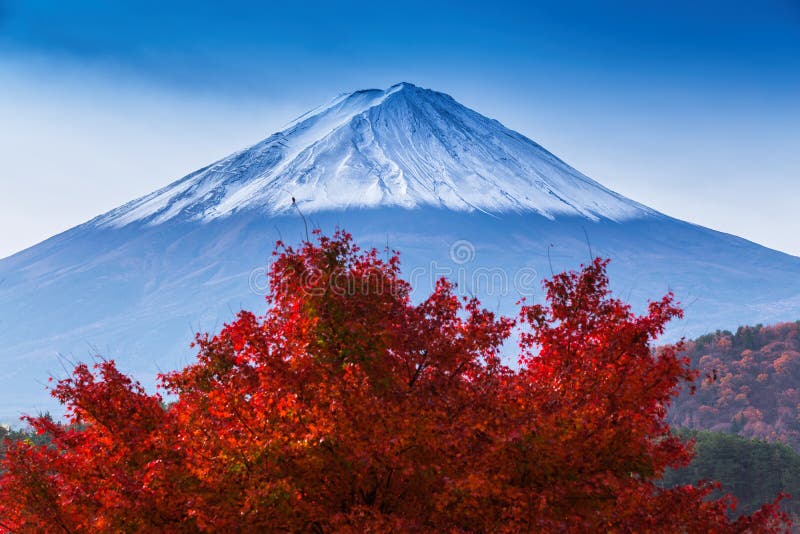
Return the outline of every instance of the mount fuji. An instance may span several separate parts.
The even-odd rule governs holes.
[[[0,261],[0,421],[13,422],[21,412],[56,409],[43,387],[49,375],[63,376],[69,362],[99,355],[112,358],[150,387],[156,374],[189,363],[194,332],[217,329],[240,309],[264,310],[265,267],[277,238],[292,243],[305,238],[309,228],[349,230],[361,245],[401,250],[403,269],[419,296],[429,291],[438,276],[454,278],[463,294],[477,295],[487,307],[511,314],[520,295],[534,300],[542,298],[540,282],[554,272],[577,267],[597,255],[612,258],[609,272],[615,291],[639,309],[671,289],[683,305],[687,316],[667,333],[670,339],[748,324],[800,318],[800,259],[739,238],[669,217],[610,190],[576,170],[528,138],[459,104],[448,95],[403,83],[386,89],[349,92],[302,116],[265,140],[201,169],[169,185]]]

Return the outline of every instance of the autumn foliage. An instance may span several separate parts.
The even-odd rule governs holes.
[[[108,361],[91,370],[82,365],[53,392],[68,408],[71,420],[66,426],[33,417],[29,423],[52,438],[49,445],[10,444],[0,480],[0,524],[11,532],[254,532],[527,532],[531,531],[704,532],[781,532],[785,518],[774,503],[732,523],[726,515],[731,499],[709,500],[711,484],[661,489],[657,482],[666,467],[685,464],[692,454],[665,424],[666,409],[682,383],[695,377],[677,347],[653,355],[649,346],[671,318],[681,315],[669,296],[650,305],[647,315],[635,316],[626,304],[609,296],[604,261],[596,260],[581,271],[561,274],[546,283],[547,303],[522,306],[517,320],[494,316],[475,301],[458,298],[452,285],[443,279],[424,302],[413,304],[408,284],[401,279],[397,254],[384,262],[375,251],[360,251],[345,232],[294,248],[281,246],[272,265],[268,310],[262,318],[245,311],[216,335],[199,337],[197,362],[160,378],[170,403],[145,391]],[[519,366],[504,366],[498,352],[516,328],[520,338]]]
[[[716,380],[700,382],[695,396],[681,395],[667,417],[673,424],[684,427],[737,433],[745,437],[786,443],[800,453],[800,321],[767,326],[742,326],[735,332],[721,331],[701,337],[687,344],[685,353],[702,374],[712,376]]]

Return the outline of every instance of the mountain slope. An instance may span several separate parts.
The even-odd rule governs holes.
[[[305,237],[305,224],[329,232],[344,226],[362,245],[401,249],[404,271],[420,295],[430,290],[439,275],[453,278],[464,295],[477,294],[489,308],[512,314],[519,295],[541,299],[540,281],[552,272],[576,267],[594,254],[612,258],[611,275],[615,290],[638,307],[672,289],[687,308],[687,318],[670,331],[671,338],[752,323],[800,318],[800,259],[734,237],[670,218],[604,188],[526,138],[436,92],[401,83],[386,90],[361,91],[345,95],[289,124],[283,131],[165,187],[0,262],[0,421],[13,420],[20,410],[54,409],[43,388],[48,374],[64,375],[58,354],[71,361],[103,353],[151,385],[155,373],[186,364],[191,356],[188,346],[195,331],[214,330],[241,308],[263,310],[264,268],[277,238],[293,243]]]
[[[449,96],[402,83],[385,90],[367,90],[341,96],[328,105],[303,117],[263,141],[192,174],[151,195],[135,201],[100,218],[97,224],[117,226],[143,220],[157,224],[176,218],[205,221],[249,209],[258,209],[269,215],[291,211],[293,197],[304,212],[390,206],[409,208],[428,206],[467,211],[506,212],[535,212],[550,218],[557,214],[620,220],[649,215],[654,212],[607,189],[573,169],[529,139],[461,105]]]

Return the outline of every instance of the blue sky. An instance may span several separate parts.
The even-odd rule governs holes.
[[[0,0],[0,187],[0,227],[4,228],[0,256],[9,254],[162,185],[229,152],[257,141],[299,114],[343,92],[368,87],[385,87],[402,80],[446,92],[465,104],[533,138],[583,172],[622,193],[669,214],[800,255],[800,43],[800,1],[768,0],[757,2],[677,1],[453,2],[205,2]]]

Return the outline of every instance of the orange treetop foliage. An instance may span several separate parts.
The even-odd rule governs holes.
[[[673,347],[652,355],[649,345],[670,318],[681,315],[669,296],[651,304],[647,316],[634,316],[627,305],[608,296],[605,261],[597,260],[579,272],[562,273],[546,283],[547,304],[522,306],[519,321],[497,317],[473,300],[460,300],[449,282],[441,280],[432,295],[416,306],[409,299],[409,285],[400,278],[398,256],[382,262],[375,251],[361,252],[345,232],[275,254],[266,316],[259,318],[246,311],[217,335],[198,337],[198,362],[161,380],[176,401],[168,406],[117,371],[111,361],[98,364],[94,374],[83,364],[53,390],[70,412],[72,425],[62,426],[45,419],[29,419],[34,428],[52,435],[51,445],[10,444],[0,481],[0,524],[12,532],[194,532],[198,531],[429,532],[612,531],[623,532],[780,532],[787,524],[776,503],[732,523],[725,515],[732,499],[708,500],[711,484],[664,489],[654,484],[666,467],[686,464],[691,451],[670,433],[663,417],[681,381],[694,379],[687,362]],[[518,321],[521,329],[519,368],[503,366],[497,353]]]
[[[745,437],[784,442],[800,453],[800,322],[769,326],[741,327],[734,333],[722,331],[704,336],[686,344],[687,353],[693,364],[701,373],[717,378],[712,381],[703,381],[694,396],[681,395],[669,415],[669,421],[678,426],[735,432]]]

